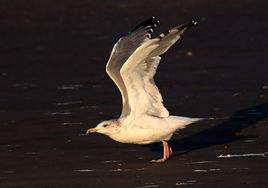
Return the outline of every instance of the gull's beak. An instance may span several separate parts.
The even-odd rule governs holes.
[[[86,134],[88,134],[98,131],[94,128],[91,128],[87,130]]]

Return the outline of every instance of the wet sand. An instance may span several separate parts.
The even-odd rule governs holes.
[[[268,187],[268,169],[267,156],[263,154],[268,151],[268,97],[267,30],[267,1],[212,1],[146,1],[145,5],[142,1],[106,1],[97,2],[88,0],[68,1],[55,1],[50,0],[41,2],[31,1],[0,1],[0,8],[0,94],[0,187],[146,187]],[[170,143],[176,152],[172,159],[163,164],[151,164],[149,160],[161,157],[162,153],[161,143],[146,146],[117,143],[104,136],[96,134],[89,136],[83,135],[88,127],[92,127],[101,120],[118,116],[121,109],[121,101],[119,92],[104,71],[105,65],[113,45],[120,36],[126,33],[140,21],[153,15],[160,19],[160,25],[156,35],[167,30],[172,26],[194,19],[198,20],[198,25],[187,32],[175,46],[164,55],[156,76],[156,81],[163,95],[164,101],[171,114],[184,116],[212,118],[190,126],[175,135]]]

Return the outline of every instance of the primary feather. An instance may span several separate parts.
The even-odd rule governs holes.
[[[159,22],[153,16],[135,27],[127,36],[120,38],[113,48],[111,55],[106,66],[106,71],[118,87],[121,93],[123,106],[121,116],[121,118],[131,115],[138,116],[145,113],[146,114],[158,117],[169,117],[169,111],[164,107],[162,97],[153,79],[161,59],[160,55],[164,53],[179,39],[181,34],[187,29],[197,22],[187,22],[168,31],[167,34],[161,34],[158,38],[151,39],[151,35],[156,28]]]
[[[154,17],[151,17],[138,25],[133,29],[129,33],[129,34],[125,36],[120,38],[113,48],[110,57],[106,66],[106,71],[111,78],[115,83],[119,89],[121,93],[122,97],[123,108],[122,109],[121,117],[123,117],[129,114],[130,112],[130,108],[128,100],[128,96],[124,82],[120,73],[120,70],[123,65],[127,60],[132,53],[143,43],[151,38],[151,34],[156,28],[160,21],[156,21]]]

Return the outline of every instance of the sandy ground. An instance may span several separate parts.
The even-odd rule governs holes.
[[[267,1],[214,1],[202,0],[197,2],[192,0],[178,1],[164,0],[146,1],[113,1],[67,0],[17,1],[1,0],[0,5],[0,170],[0,187],[141,187],[145,188],[166,187],[268,187],[268,165],[267,161],[268,143],[268,96],[267,31]],[[171,114],[184,116],[214,118],[197,123],[174,135],[171,144],[175,151],[175,157],[163,164],[151,164],[149,160],[161,157],[162,149],[160,143],[146,146],[121,144],[101,135],[84,136],[86,129],[94,126],[100,121],[118,116],[121,109],[120,95],[113,83],[105,73],[104,68],[113,45],[120,36],[125,34],[139,22],[153,15],[158,17],[161,23],[155,35],[167,30],[172,26],[194,19],[198,21],[198,25],[187,32],[177,44],[164,55],[156,77],[156,81],[163,94],[166,106]],[[219,155],[238,155],[237,157],[219,158]]]

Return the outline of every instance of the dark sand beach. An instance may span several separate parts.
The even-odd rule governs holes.
[[[55,188],[100,187],[127,187],[144,188],[167,187],[256,187],[260,188],[268,187],[268,163],[267,159],[268,145],[268,73],[267,52],[268,48],[267,1],[240,0],[234,1],[183,0],[179,1],[164,0],[132,1],[53,0],[30,1],[22,0],[18,1],[2,0],[0,4],[0,160],[0,188],[19,187],[51,187]],[[162,157],[162,148],[160,143],[149,145],[120,144],[100,134],[84,135],[86,130],[101,121],[120,116],[121,100],[119,91],[105,72],[105,66],[113,46],[119,37],[125,34],[141,21],[152,15],[160,19],[160,24],[155,36],[179,24],[192,20],[198,21],[197,25],[185,33],[180,40],[163,56],[155,80],[162,93],[165,105],[173,115],[210,118],[192,125],[174,135],[170,143],[174,149],[174,157],[163,164],[152,164],[149,160]]]

